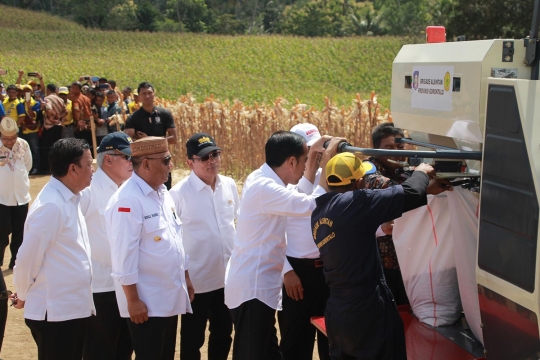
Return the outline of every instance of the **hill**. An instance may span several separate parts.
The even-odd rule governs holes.
[[[292,102],[296,99],[322,109],[325,96],[329,96],[337,105],[349,105],[357,92],[366,98],[372,90],[377,91],[382,106],[389,106],[392,61],[406,39],[393,37],[308,38],[274,36],[225,36],[186,34],[100,31],[85,29],[74,23],[41,13],[0,6],[1,27],[3,35],[3,45],[0,54],[0,68],[9,69],[9,74],[1,79],[6,83],[15,82],[17,69],[44,73],[45,81],[64,85],[83,74],[98,75],[116,80],[119,86],[135,86],[142,81],[151,81],[156,88],[158,96],[174,100],[181,94],[191,93],[200,100],[212,94],[221,99],[238,99],[246,103],[269,102],[280,96]]]

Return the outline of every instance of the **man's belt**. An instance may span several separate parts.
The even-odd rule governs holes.
[[[323,260],[319,258],[315,259],[303,258],[296,258],[287,256],[287,258],[291,264],[292,265],[298,265],[317,268],[324,267],[324,263]]]

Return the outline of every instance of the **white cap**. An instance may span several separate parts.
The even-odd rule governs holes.
[[[311,146],[321,137],[320,133],[318,129],[315,125],[308,123],[301,123],[292,127],[290,131],[302,136],[306,140],[307,146]]]
[[[19,129],[18,128],[16,121],[11,118],[7,117],[4,117],[0,123],[0,133],[4,135],[5,136],[13,136],[17,134]]]
[[[67,87],[61,87],[58,89],[58,93],[61,94],[69,94],[69,91]]]

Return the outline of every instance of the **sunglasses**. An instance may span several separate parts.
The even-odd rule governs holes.
[[[162,162],[165,166],[169,166],[169,165],[171,161],[172,157],[173,156],[169,155],[164,158],[147,158],[145,159],[154,160],[162,160]]]
[[[120,154],[109,154],[107,155],[114,156],[119,156],[123,157],[126,161],[131,161],[131,157],[130,155]]]
[[[194,157],[193,156],[192,160],[198,160],[201,162],[206,162],[210,160],[210,158],[219,159],[221,156],[221,152],[219,151],[215,151],[217,152],[213,152],[205,156],[196,158]]]

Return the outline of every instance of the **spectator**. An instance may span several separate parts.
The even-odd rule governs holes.
[[[68,99],[69,91],[67,87],[60,87],[58,90],[58,95],[64,102],[66,109],[66,115],[62,120],[62,133],[61,138],[75,138],[74,131],[74,127],[72,109],[72,101]]]
[[[73,82],[71,85],[72,114],[75,128],[75,137],[80,139],[84,139],[92,147],[92,137],[89,122],[91,114],[91,103],[90,99],[81,93],[82,85],[78,82]]]
[[[116,100],[117,96],[115,92],[112,90],[108,90],[107,93],[107,106],[106,110],[108,118],[110,118],[114,116],[114,115],[121,114],[121,109]],[[114,125],[109,125],[108,129],[109,133],[116,132],[119,128],[121,132],[124,128],[124,124],[119,124],[118,129],[115,123]]]
[[[142,99],[142,107],[131,115],[127,120],[125,126],[125,132],[131,137],[135,139],[141,139],[148,136],[153,136],[166,137],[168,144],[176,144],[177,140],[177,132],[172,114],[169,110],[154,105],[154,89],[152,85],[146,81],[138,85],[138,92]],[[172,179],[169,172],[169,177],[165,184],[168,190],[171,188]]]
[[[85,328],[89,317],[95,313],[91,290],[92,272],[90,248],[85,220],[81,213],[79,203],[80,191],[90,185],[93,171],[92,160],[88,144],[78,139],[61,139],[55,143],[51,150],[49,158],[52,176],[49,182],[40,192],[29,211],[24,231],[24,240],[19,252],[14,270],[14,284],[18,292],[11,297],[16,308],[24,308],[25,321],[31,332],[37,345],[39,359],[58,359],[73,360],[82,358]]]
[[[26,115],[24,102],[21,102],[18,97],[18,88],[14,85],[9,85],[6,90],[7,97],[3,101],[3,105],[5,113],[5,116],[9,117],[15,120],[19,128],[21,127]]]
[[[131,95],[132,91],[131,87],[126,87],[122,90],[123,100],[127,107],[131,101],[132,103],[132,100]]]
[[[97,146],[99,146],[103,138],[109,133],[108,128],[108,123],[107,108],[103,106],[104,100],[104,96],[102,92],[97,92],[93,102],[92,108],[92,112],[94,117],[95,129],[96,140]]]
[[[63,126],[62,125],[62,119],[67,115],[67,111],[64,102],[56,93],[56,86],[53,84],[49,84],[46,89],[47,95],[44,100],[45,108],[44,112],[45,114],[45,118],[40,138],[41,152],[41,159],[48,159],[48,156],[50,149],[54,143],[62,137]],[[49,172],[49,166],[47,161],[42,162],[41,170],[45,172]]]
[[[40,125],[37,119],[38,114],[41,110],[41,103],[35,100],[31,97],[32,93],[32,89],[30,85],[25,85],[22,87],[23,93],[23,101],[25,109],[25,118],[21,127],[21,137],[28,142],[29,145],[32,152],[33,163],[31,173],[29,174],[34,175],[39,172],[41,164],[40,160],[39,135],[39,129]]]
[[[23,139],[18,137],[18,128],[15,121],[7,116],[0,123],[0,181],[2,185],[0,187],[0,265],[3,265],[5,249],[9,243],[9,236],[11,233],[11,259],[8,268],[13,269],[19,248],[23,240],[23,231],[28,209],[28,204],[31,199],[29,192],[30,180],[29,182],[28,173],[32,165],[32,158],[30,149],[28,143]]]
[[[131,114],[140,109],[140,99],[139,95],[137,91],[134,91],[133,94],[133,101],[131,101],[128,105],[128,113]]]

